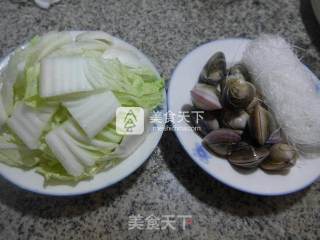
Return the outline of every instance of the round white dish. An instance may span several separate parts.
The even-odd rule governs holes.
[[[176,135],[184,148],[191,158],[205,171],[213,177],[227,185],[236,189],[246,192],[259,195],[283,195],[298,191],[308,186],[320,176],[320,156],[316,159],[304,159],[300,157],[295,165],[288,174],[284,175],[278,174],[268,174],[259,169],[252,172],[246,172],[234,169],[226,160],[210,154],[201,144],[202,139],[191,130],[191,128],[183,121],[173,123]],[[210,42],[198,47],[187,55],[179,64],[174,72],[169,85],[168,94],[168,109],[174,113],[178,113],[184,104],[191,103],[190,91],[196,83],[201,70],[211,55],[218,51],[224,51],[228,67],[241,60],[243,52],[250,40],[244,39],[226,39]],[[187,132],[183,129],[189,129]]]
[[[132,155],[115,166],[94,176],[92,179],[81,181],[76,186],[66,185],[52,185],[44,186],[44,178],[33,170],[26,171],[0,163],[0,175],[2,176],[10,182],[26,190],[41,194],[59,196],[68,196],[85,194],[100,190],[118,182],[130,175],[148,159],[160,140],[164,129],[164,120],[163,123],[157,123],[157,131],[153,131],[152,128],[143,143]],[[149,67],[158,75],[159,74],[155,67],[143,53],[133,46],[120,39],[113,37],[113,42],[121,46],[121,48],[126,48],[134,52],[139,58],[140,62]],[[165,89],[163,92],[164,100],[163,104],[156,109],[161,112],[164,117],[167,107]],[[0,71],[7,65],[10,55],[9,55],[0,62]],[[78,31],[70,32],[75,36],[82,32]]]

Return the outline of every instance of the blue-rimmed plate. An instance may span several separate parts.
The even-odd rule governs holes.
[[[181,143],[189,155],[202,169],[215,178],[229,186],[242,191],[254,194],[263,195],[283,195],[298,191],[308,186],[320,176],[320,157],[317,159],[305,159],[300,157],[295,165],[288,174],[284,175],[276,174],[268,174],[259,169],[249,173],[245,173],[235,170],[226,160],[210,154],[201,144],[202,139],[196,134],[191,129],[184,121],[175,121],[173,124],[176,134]],[[197,48],[187,55],[179,64],[174,72],[169,85],[168,94],[168,103],[169,111],[178,114],[184,104],[191,103],[190,91],[196,83],[202,68],[213,53],[220,51],[225,53],[228,66],[240,61],[243,53],[250,40],[244,39],[226,39],[207,43]]]
[[[94,176],[94,178],[79,182],[76,186],[66,185],[52,185],[44,186],[44,178],[33,170],[25,171],[21,169],[8,166],[4,164],[0,163],[0,175],[2,176],[14,184],[26,190],[42,194],[50,195],[65,196],[79,195],[96,191],[105,188],[118,182],[125,178],[131,174],[146,161],[156,147],[162,135],[165,123],[164,117],[166,112],[166,95],[165,90],[163,92],[164,100],[163,104],[156,109],[160,116],[163,116],[163,121],[158,121],[156,126],[150,127],[143,142],[135,152],[115,166],[105,171],[99,173]],[[134,52],[139,58],[140,62],[149,67],[157,74],[159,74],[154,66],[145,55],[133,46],[113,36],[113,42],[124,48]],[[0,72],[9,62],[9,55],[0,62]],[[71,33],[75,36],[82,32],[75,31]]]

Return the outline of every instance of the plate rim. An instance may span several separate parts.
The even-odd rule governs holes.
[[[281,196],[296,193],[308,187],[320,178],[320,170],[317,176],[302,186],[296,189],[292,190],[272,193],[252,191],[235,185],[231,183],[225,181],[210,171],[196,160],[194,158],[190,150],[187,149],[183,143],[179,134],[179,131],[176,130],[175,123],[171,122],[175,134],[184,150],[195,163],[210,176],[215,179],[227,186],[242,192],[247,193],[254,195],[270,197],[275,196]],[[172,91],[172,86],[171,88],[172,80],[176,75],[177,69],[184,63],[185,59],[198,50],[199,48],[219,42],[233,41],[237,41],[241,42],[245,41],[249,42],[253,40],[249,38],[227,38],[223,39],[219,39],[210,41],[200,45],[195,48],[186,54],[179,62],[175,68],[171,76],[170,80],[168,84],[167,97],[168,111],[172,111],[171,102],[170,92]],[[313,74],[314,74],[308,67],[307,69]]]
[[[128,177],[139,169],[150,157],[153,154],[161,139],[165,128],[161,128],[157,130],[158,134],[154,136],[153,144],[151,145],[146,152],[140,159],[136,165],[124,174],[116,177],[111,181],[102,186],[97,188],[93,188],[93,190],[86,190],[75,192],[57,192],[47,191],[43,184],[43,191],[41,190],[32,189],[22,185],[18,182],[14,181],[6,176],[0,168],[0,177],[4,179],[6,182],[18,187],[20,189],[24,191],[50,197],[65,197],[80,196],[97,192],[112,186],[120,182]],[[130,43],[118,37],[114,36],[110,34],[110,36],[120,42],[128,45],[132,48],[136,50],[148,63],[152,67],[156,74],[160,77],[160,73],[155,66],[148,56],[136,47]],[[17,46],[14,50],[10,52],[2,58],[0,58],[0,70],[4,68],[8,63],[10,57],[18,48],[23,47],[28,43],[28,39],[27,41]],[[162,111],[167,111],[167,93],[165,87],[162,92],[163,96],[163,103],[157,107],[162,107]],[[77,35],[84,32],[95,32],[92,30],[72,30],[68,31],[64,31],[70,33],[76,36]],[[150,135],[151,131],[146,137],[144,141],[131,155],[135,153],[145,142]],[[3,163],[0,163],[1,168],[1,164],[7,167],[15,169],[21,169],[16,167],[7,165]],[[125,161],[129,159],[127,158],[122,160],[119,164],[115,165],[114,167],[118,166]],[[94,177],[100,173],[98,173],[91,179],[87,179],[94,181]],[[34,171],[34,168],[31,169],[26,171]],[[34,172],[34,174],[39,174],[42,178],[41,174]],[[75,189],[78,185],[73,186]],[[101,31],[108,34],[108,32]],[[110,169],[106,169],[107,172]],[[62,186],[66,186],[63,183]],[[102,171],[102,173],[106,171]]]

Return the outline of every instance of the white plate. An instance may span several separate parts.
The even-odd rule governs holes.
[[[316,180],[320,175],[320,158],[309,160],[300,158],[287,175],[268,174],[263,171],[258,169],[250,173],[244,173],[236,170],[225,160],[212,155],[201,145],[201,138],[192,131],[179,131],[179,129],[190,128],[184,121],[174,123],[175,133],[183,146],[189,155],[202,169],[215,178],[229,186],[245,192],[261,195],[279,195],[288,194],[302,189],[306,187]],[[180,62],[175,71],[170,82],[168,93],[168,109],[174,113],[178,113],[184,104],[191,103],[190,91],[196,83],[201,70],[211,55],[218,51],[224,52],[226,56],[227,64],[229,66],[236,62],[240,61],[246,46],[250,40],[242,39],[228,39],[210,42],[199,47],[191,52]]]
[[[130,175],[132,173],[146,161],[153,151],[159,142],[163,132],[164,131],[150,131],[142,145],[129,157],[110,169],[103,172],[99,173],[89,180],[79,182],[76,186],[62,185],[48,186],[44,187],[44,178],[33,170],[25,171],[18,168],[11,167],[0,163],[0,174],[5,178],[14,184],[26,190],[42,194],[51,195],[63,196],[78,195],[93,192],[105,188],[118,182]],[[114,37],[114,41],[122,47],[127,48],[135,52],[140,59],[142,63],[148,66],[155,71],[156,74],[159,74],[154,66],[143,53],[136,48],[120,39]],[[162,112],[164,117],[166,110],[166,94],[164,89],[163,96],[164,94],[164,101],[162,105],[156,109]],[[8,55],[0,64],[0,71],[8,63],[9,57]],[[163,124],[158,124],[159,129],[163,129]],[[71,32],[75,35],[79,34],[81,32]]]

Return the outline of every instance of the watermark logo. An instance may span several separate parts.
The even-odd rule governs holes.
[[[138,229],[141,230],[164,230],[166,229],[175,230],[178,228],[184,230],[193,223],[192,216],[193,215],[167,215],[157,216],[153,215],[153,214],[145,217],[139,214],[137,215],[133,215],[129,216],[128,225],[128,230]]]
[[[143,134],[144,130],[144,112],[143,108],[137,107],[119,107],[116,112],[116,130],[118,134],[123,135],[139,135]]]
[[[123,135],[141,135],[144,131],[145,121],[148,121],[147,124],[152,124],[152,131],[169,131],[173,130],[180,131],[198,131],[199,127],[198,125],[199,121],[203,120],[204,111],[180,111],[176,113],[170,111],[166,112],[160,111],[155,111],[145,117],[145,113],[143,108],[137,107],[119,107],[116,112],[116,130],[118,134]],[[182,121],[188,124],[186,125],[181,125]],[[166,125],[171,122],[173,124],[172,126]]]
[[[151,116],[149,118],[150,123],[159,124],[165,124],[170,122],[174,124],[183,122],[190,123],[190,119],[191,119],[195,120],[193,121],[198,124],[199,121],[203,119],[204,111],[200,110],[196,110],[192,111],[180,111],[176,113],[171,111],[165,112],[157,111],[153,112]]]
[[[158,111],[153,112],[151,116],[149,118],[149,123],[154,124],[153,128],[153,131],[170,131],[174,130],[179,131],[197,131],[199,130],[199,126],[197,126],[200,121],[203,120],[204,111],[199,110],[196,110],[192,111],[180,111],[176,113],[171,111],[166,112]],[[187,123],[187,126],[183,125],[180,124],[183,122]],[[165,125],[169,123],[170,123],[174,124],[171,126]]]

